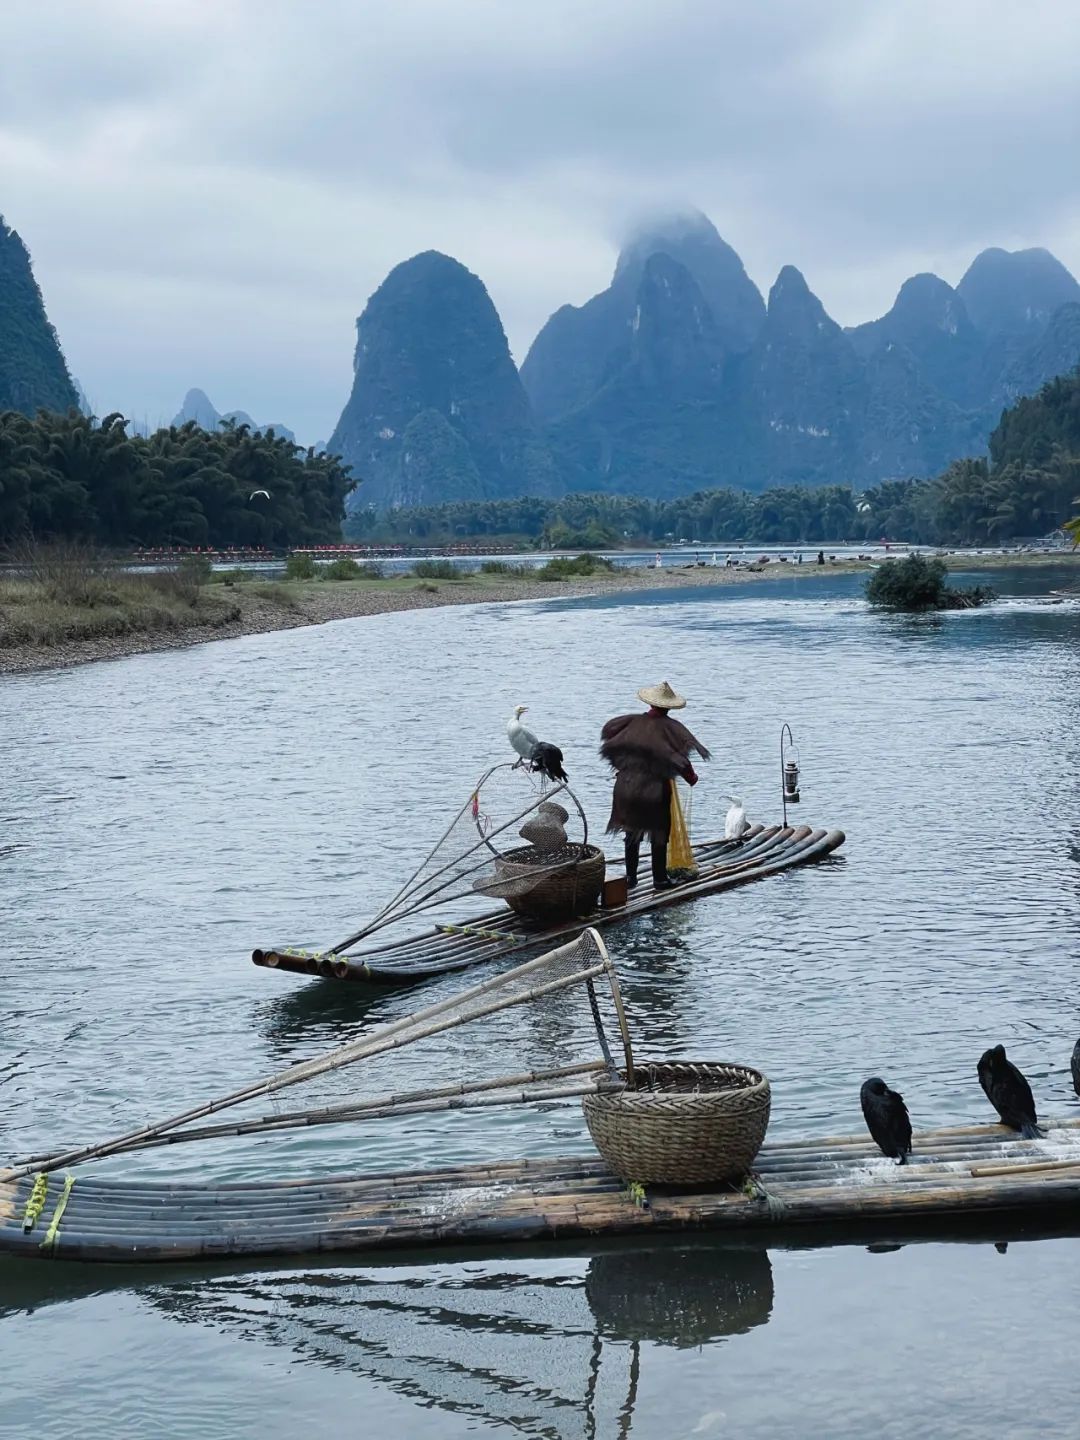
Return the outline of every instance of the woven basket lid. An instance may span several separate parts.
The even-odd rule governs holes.
[[[567,843],[567,833],[561,821],[554,817],[550,818],[538,815],[525,823],[519,831],[519,835],[537,849],[544,852],[557,850]]]

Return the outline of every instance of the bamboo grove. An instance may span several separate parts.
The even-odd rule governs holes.
[[[13,410],[0,414],[0,544],[9,544],[30,535],[40,539],[78,539],[111,548],[139,546],[253,546],[273,548],[306,543],[331,543],[340,538],[345,498],[354,487],[348,468],[336,457],[299,448],[282,437],[226,422],[211,433],[193,423],[162,428],[149,436],[131,435],[121,414],[111,414],[98,421],[73,410],[63,414],[40,412],[33,419]]]

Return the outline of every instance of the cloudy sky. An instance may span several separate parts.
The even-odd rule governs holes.
[[[606,286],[621,232],[643,210],[697,206],[707,212],[765,292],[783,263],[797,264],[833,316],[847,325],[882,313],[907,275],[930,268],[954,284],[979,248],[1045,245],[1080,275],[1080,104],[1076,83],[1080,6],[1061,0],[542,0],[3,0],[3,52],[0,56],[0,212],[24,237],[71,366],[100,414],[112,408],[152,421],[171,418],[187,388],[201,385],[217,406],[291,424],[305,443],[329,436],[350,387],[355,316],[391,266],[421,249],[438,248],[458,257],[486,281],[519,362],[549,312]]]

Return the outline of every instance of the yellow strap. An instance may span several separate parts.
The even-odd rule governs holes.
[[[63,1187],[55,1208],[47,1231],[40,1248],[45,1249],[50,1248],[54,1245],[61,1220],[67,1205],[70,1194],[75,1182],[75,1175],[68,1174],[65,1178]]]
[[[43,1211],[47,1196],[49,1177],[47,1173],[41,1172],[36,1177],[23,1215],[23,1229],[25,1233],[31,1231]]]

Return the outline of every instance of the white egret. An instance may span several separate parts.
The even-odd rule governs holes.
[[[520,716],[526,712],[528,707],[519,705],[505,728],[511,745],[520,758],[518,764],[527,764],[532,771],[541,773],[551,780],[564,781],[568,778],[562,764],[563,758],[561,750],[555,745],[540,741],[530,730],[521,723]]]
[[[724,797],[731,803],[725,819],[725,839],[740,841],[750,826],[743,803],[740,798],[728,795]]]

